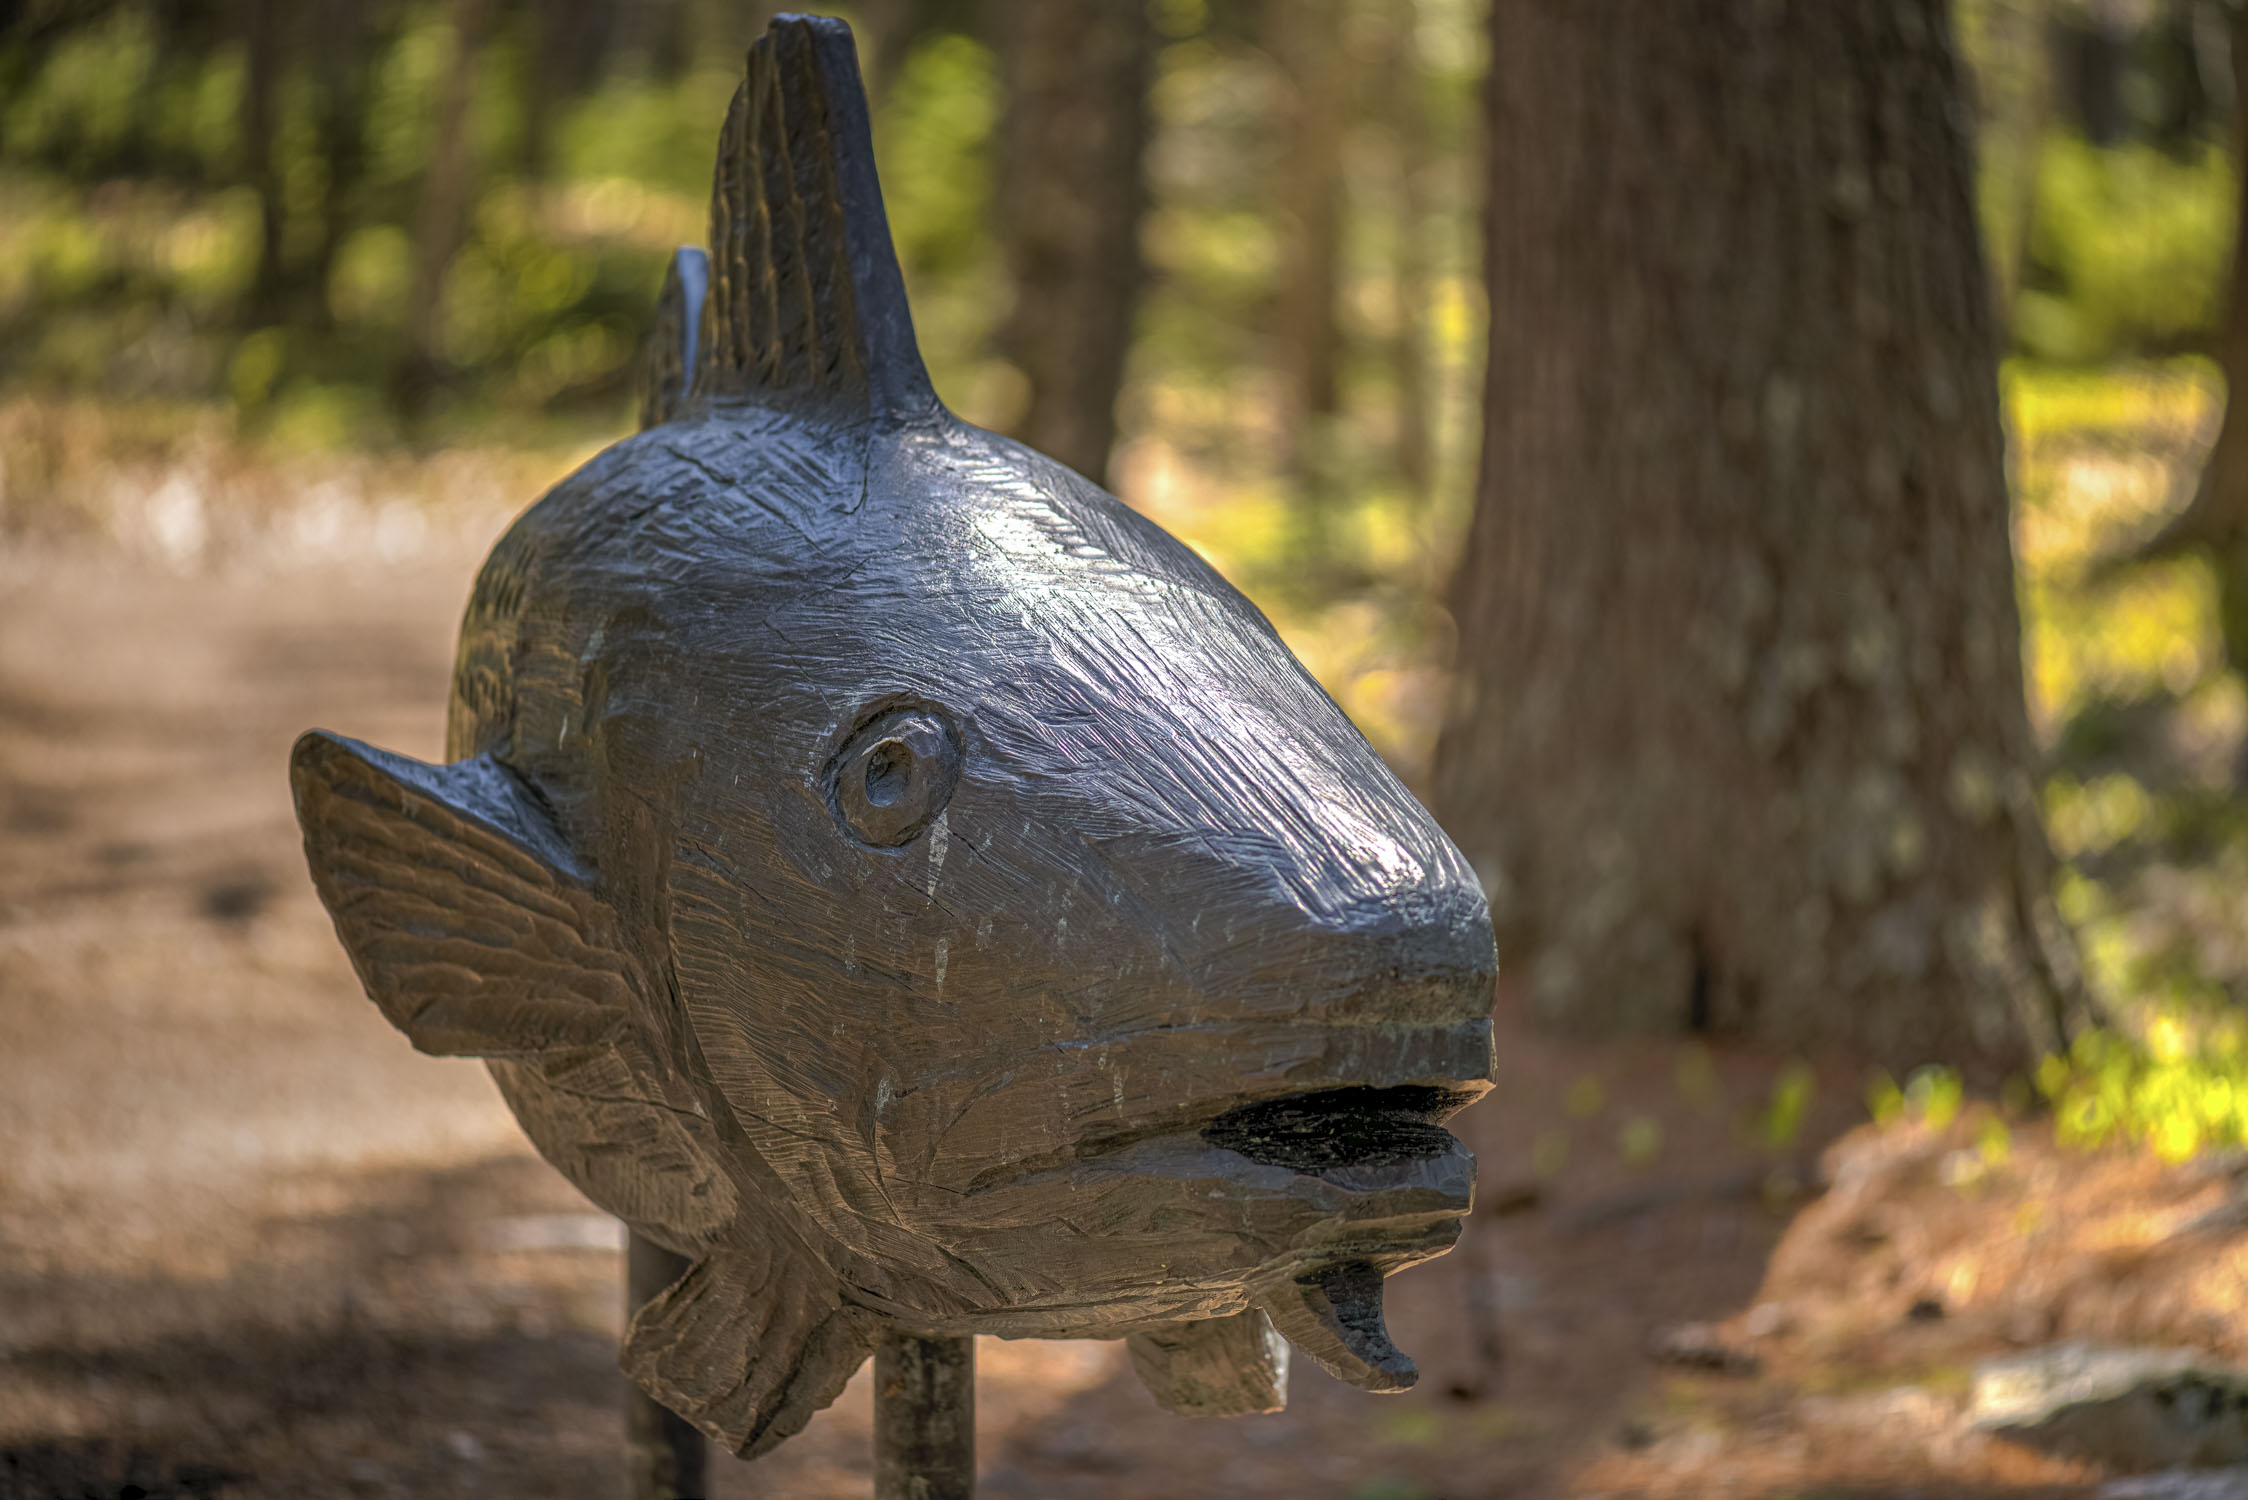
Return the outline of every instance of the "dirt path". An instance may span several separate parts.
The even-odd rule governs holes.
[[[283,768],[291,739],[316,723],[425,757],[437,754],[454,619],[488,535],[460,534],[392,563],[256,562],[185,574],[109,552],[25,549],[0,557],[0,1500],[18,1496],[599,1496],[618,1492],[615,1230],[528,1150],[478,1065],[417,1057],[361,997],[301,869]],[[1192,1424],[1157,1412],[1106,1344],[984,1344],[979,1353],[985,1494],[1023,1497],[1330,1496],[1361,1500],[1597,1493],[1897,1495],[2085,1493],[2066,1472],[1908,1441],[1900,1459],[1833,1433],[1897,1431],[1898,1406],[1833,1407],[1811,1428],[1784,1390],[1657,1371],[1640,1352],[1657,1323],[1738,1313],[1750,1300],[1815,1146],[1855,1115],[1859,1080],[1846,1063],[1828,1069],[1802,1132],[1777,1148],[1743,1136],[1743,1111],[1769,1091],[1775,1060],[1655,1046],[1587,1052],[1508,1035],[1499,1095],[1467,1117],[1482,1162],[1483,1208],[1461,1253],[1393,1283],[1393,1330],[1425,1368],[1416,1393],[1373,1401],[1301,1366],[1287,1415],[1232,1424]],[[722,1464],[719,1496],[847,1497],[867,1493],[865,1377],[834,1409],[760,1465]]]

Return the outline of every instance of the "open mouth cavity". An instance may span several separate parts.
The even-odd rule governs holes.
[[[1201,1131],[1205,1142],[1264,1164],[1315,1174],[1350,1168],[1387,1168],[1442,1156],[1459,1145],[1439,1122],[1472,1100],[1475,1095],[1430,1086],[1340,1087],[1233,1108]],[[1382,1312],[1382,1271],[1368,1261],[1358,1260],[1332,1265],[1269,1290],[1258,1303],[1281,1334],[1335,1377],[1372,1392],[1409,1390],[1418,1376],[1413,1362],[1391,1342]]]
[[[1236,1108],[1216,1118],[1201,1133],[1206,1142],[1261,1163],[1312,1174],[1350,1167],[1384,1167],[1441,1156],[1457,1143],[1438,1122],[1468,1103],[1473,1096],[1431,1086],[1347,1087],[1285,1097]]]

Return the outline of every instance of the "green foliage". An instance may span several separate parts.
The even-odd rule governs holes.
[[[1957,1116],[1964,1099],[1964,1082],[1955,1070],[1941,1066],[1925,1066],[1914,1071],[1904,1088],[1905,1110],[1934,1130],[1944,1130]]]
[[[2057,1135],[2063,1141],[2091,1147],[2119,1141],[2145,1145],[2167,1161],[2183,1161],[2208,1146],[2248,1147],[2248,1051],[2239,1019],[2229,1016],[2213,1021],[2164,1013],[2153,1020],[2143,1040],[2101,1029],[2078,1036],[2066,1053],[2045,1057],[2037,1072],[2036,1087],[2054,1109]]]
[[[2237,940],[2239,902],[2248,890],[2248,812],[2234,791],[2248,732],[2248,689],[2227,666],[2217,639],[2215,590],[2205,564],[2192,558],[2109,576],[2096,565],[2152,531],[2188,490],[2221,395],[2213,369],[2197,358],[2097,371],[2012,363],[2003,381],[2015,444],[2016,542],[2033,726],[2050,749],[2042,797],[2050,839],[2061,860],[2055,903],[2076,934],[2088,986],[2117,1025],[2088,1032],[2038,1067],[2034,1092],[2052,1107],[2060,1139],[2085,1146],[2131,1143],[2177,1161],[2207,1147],[2248,1144],[2248,1043],[2237,1003],[2248,996],[2248,953]],[[1875,1120],[1947,1121],[1961,1106],[1957,1076],[1923,1069],[1901,1089],[1883,1077],[1868,1095]],[[2002,1163],[2011,1145],[1995,1114],[1977,1126],[1984,1162]],[[2030,1103],[2029,1090],[2014,1088],[2013,1106]]]
[[[2064,134],[2046,140],[2037,168],[2029,267],[2012,313],[2017,346],[2040,358],[2082,362],[2136,352],[2198,346],[2209,338],[2221,310],[2232,239],[2236,176],[2229,154],[2211,145],[2181,160],[2143,143],[2103,149]]]
[[[313,56],[305,16],[292,10],[269,142],[282,210],[282,306],[256,305],[260,207],[242,129],[246,64],[240,39],[180,33],[161,8],[128,1],[40,46],[0,36],[0,77],[17,81],[0,99],[0,378],[18,387],[226,401],[257,425],[363,443],[389,434],[384,382],[404,347],[419,199],[453,40],[443,6],[425,0],[375,6],[365,54],[344,64]],[[467,132],[473,200],[467,240],[446,270],[438,309],[445,392],[438,438],[455,440],[498,425],[535,442],[525,422],[618,430],[625,418],[630,373],[670,248],[704,238],[712,143],[740,69],[733,42],[693,49],[700,65],[666,77],[638,56],[607,60],[588,92],[557,98],[537,177],[528,153],[536,42],[528,26],[505,19],[476,52]],[[362,67],[365,92],[342,124],[355,148],[337,157],[323,92]],[[924,107],[929,119],[972,121],[994,85],[972,69],[952,97]],[[936,181],[967,185],[976,175],[948,157],[931,163]],[[942,212],[975,216],[982,206],[957,192]],[[920,199],[909,193],[904,227],[924,228]]]
[[[2248,808],[2234,792],[2248,731],[2248,689],[2224,661],[2213,576],[2204,562],[2190,557],[2109,575],[2098,564],[2154,531],[2189,489],[2221,395],[2213,369],[2196,358],[2097,372],[2015,363],[2004,381],[2016,444],[2016,542],[2032,724],[2049,750],[2041,794],[2049,836],[2063,864],[2053,889],[2059,909],[2076,933],[2089,988],[2131,1031],[2143,1030],[2160,1013],[2201,1014],[2248,997],[2248,958],[2231,915],[2248,886]]]
[[[2010,274],[2018,358],[2007,367],[2024,657],[2034,724],[2051,760],[2039,794],[2064,866],[2055,894],[2082,939],[2092,989],[2136,1031],[2155,1013],[2201,1016],[2248,997],[2248,946],[2231,935],[2248,876],[2248,806],[2233,794],[2248,729],[2248,688],[2223,663],[2210,572],[2191,559],[2106,578],[2096,563],[2156,526],[2185,490],[2223,395],[2214,367],[2198,357],[2090,368],[2124,353],[2206,345],[2224,284],[2237,170],[2219,146],[2094,148],[2037,116],[2038,34],[2014,0],[1965,0],[1959,25],[1984,87],[1983,215]],[[1285,462],[1273,305],[1290,227],[1277,202],[1288,82],[1239,7],[1159,0],[1146,289],[1120,411],[1117,487],[1249,588],[1327,687],[1409,777],[1421,769],[1444,698],[1452,629],[1442,592],[1471,499],[1483,338],[1475,155],[1485,15],[1467,0],[1416,0],[1407,58],[1422,142],[1408,214],[1391,122],[1348,100],[1340,252],[1341,398]],[[262,227],[242,132],[245,50],[238,39],[176,31],[180,8],[120,0],[34,49],[0,34],[0,381],[12,389],[144,407],[212,403],[280,444],[381,445],[394,434],[383,376],[401,353],[416,258],[416,210],[452,42],[437,0],[384,2],[364,53],[363,169],[346,174],[325,145],[314,57],[292,52],[273,105],[286,260],[302,277],[278,312],[251,306]],[[525,13],[503,8],[475,60],[469,235],[443,279],[438,345],[446,368],[433,441],[577,449],[624,428],[630,372],[669,250],[705,236],[711,151],[749,29],[700,9],[678,58],[620,52],[556,105],[543,155],[530,150],[537,58]],[[927,356],[940,392],[970,419],[1002,427],[1022,410],[1024,382],[996,348],[1010,293],[995,234],[1003,73],[986,43],[945,29],[921,35],[877,86],[876,147]],[[1580,1124],[1584,1149],[1654,1157],[1662,1142],[1612,1114],[1601,1081],[1586,1077],[1533,1153],[1540,1173],[1561,1172]],[[1417,314],[1436,470],[1425,489],[1407,480],[1397,449],[1410,392],[1396,354],[1409,314]],[[1788,1069],[1746,1129],[1773,1151],[1798,1141],[1815,1094],[1809,1069]],[[1680,1054],[1678,1088],[1698,1108],[1720,1098],[1706,1051]],[[1943,1089],[1915,1074],[1892,1107],[1942,1110]],[[1408,307],[1398,267],[1403,247],[1418,250],[1423,278]],[[1394,12],[1353,0],[1352,65],[1367,24]]]
[[[1542,1179],[1557,1178],[1566,1167],[1569,1158],[1570,1138],[1566,1130],[1549,1128],[1539,1133],[1533,1145],[1532,1165],[1535,1175]]]
[[[1383,1477],[1355,1484],[1350,1491],[1351,1500],[1431,1500],[1430,1492],[1410,1480],[1392,1477]]]
[[[1696,1107],[1708,1107],[1720,1101],[1722,1092],[1720,1081],[1708,1048],[1698,1042],[1690,1042],[1680,1049],[1675,1068],[1675,1082],[1680,1095]]]
[[[1964,1083],[1958,1071],[1941,1065],[1926,1065],[1912,1072],[1901,1089],[1887,1072],[1877,1072],[1868,1087],[1867,1106],[1876,1123],[1885,1126],[1902,1122],[1919,1125],[1936,1132],[1946,1129],[1958,1116],[1965,1100]]]
[[[1815,1075],[1807,1063],[1797,1060],[1784,1065],[1775,1079],[1771,1099],[1756,1121],[1756,1133],[1767,1149],[1781,1150],[1793,1145],[1800,1133],[1804,1119],[1815,1093]]]
[[[2239,901],[2248,890],[2248,810],[2234,792],[2248,729],[2248,690],[2227,667],[2217,640],[2214,588],[2205,564],[2192,558],[2106,578],[2091,565],[2151,531],[2187,488],[2219,396],[2213,373],[2197,360],[2093,374],[2015,366],[2007,382],[2017,444],[2017,530],[2033,718],[2052,750],[2042,795],[2050,838],[2063,863],[2054,887],[2058,907],[2077,935],[2087,984],[2118,1024],[2086,1033],[2037,1068],[2035,1092],[2052,1107],[2059,1138],[2078,1145],[2132,1144],[2177,1161],[2208,1147],[2248,1145],[2248,1040],[2237,1005],[2248,996],[2248,958],[2237,938]],[[1985,1158],[2003,1159],[2004,1140],[1983,1141]]]
[[[1382,1437],[1387,1441],[1409,1446],[1427,1446],[1437,1444],[1444,1437],[1444,1424],[1438,1413],[1425,1407],[1395,1406],[1379,1414],[1379,1426]]]
[[[556,134],[563,175],[594,182],[622,181],[699,206],[707,199],[717,127],[739,78],[737,59],[725,55],[698,59],[699,66],[677,79],[658,79],[639,71],[609,77],[581,104],[569,111]],[[703,239],[703,225],[697,221],[688,238]]]
[[[1663,1143],[1663,1128],[1659,1118],[1648,1114],[1637,1114],[1626,1119],[1617,1132],[1617,1153],[1627,1164],[1642,1166],[1649,1164],[1660,1154]]]
[[[1001,98],[996,63],[984,46],[964,35],[938,36],[914,52],[886,93],[877,138],[887,210],[904,264],[926,361],[940,394],[971,420],[1001,427],[1018,414],[1019,388],[989,350],[1008,293],[993,231],[993,157]]]
[[[157,57],[153,27],[145,12],[122,7],[62,39],[27,87],[5,102],[4,131],[10,154],[93,168],[115,158],[135,135],[151,92]]]

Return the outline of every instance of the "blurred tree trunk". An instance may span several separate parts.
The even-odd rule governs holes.
[[[2069,109],[2086,140],[2095,146],[2112,147],[2122,142],[2128,123],[2126,87],[2140,16],[2132,0],[2084,0],[2083,5],[2054,11],[2051,22],[2056,71]]]
[[[1480,499],[1453,596],[1464,660],[1435,772],[1436,804],[1489,887],[1503,945],[1535,1015],[1574,1030],[1730,1030],[1789,1044],[1850,1042],[1891,1062],[2011,1063],[2061,1028],[2077,993],[2073,950],[2051,907],[2024,702],[1990,295],[1974,217],[1971,131],[1943,0],[1831,0],[1815,6],[1696,0],[1647,9],[1612,0],[1495,0],[1487,204],[1490,347]]]
[[[2238,395],[2248,389],[2248,255],[2248,191],[2236,201],[2236,233],[2227,310],[2216,348],[2228,395],[2224,418],[2190,504],[2133,560],[2150,562],[2197,550],[2208,557],[2216,573],[2223,643],[2229,664],[2236,672],[2248,672],[2248,413]],[[2241,84],[2248,79],[2248,5],[2233,11],[2231,46],[2234,80],[2235,162],[2248,160],[2248,100]]]
[[[2049,0],[1994,0],[1982,7],[1982,23],[1987,32],[1981,54],[1986,63],[1975,83],[1983,182],[1986,187],[1995,182],[2001,190],[1993,197],[1988,228],[1995,242],[1987,246],[2000,329],[2010,326],[2034,227],[2039,160],[2046,136],[2052,89]]]
[[[1022,7],[979,0],[864,0],[854,9],[853,24],[860,48],[862,73],[871,101],[878,110],[915,47],[936,33],[949,31],[976,35],[991,30],[995,21],[1002,29]]]
[[[571,7],[549,0],[525,7],[525,20],[530,33],[524,49],[529,63],[521,84],[521,132],[519,140],[519,160],[522,174],[534,188],[543,187],[552,167],[552,139],[558,111],[557,55],[567,50]]]
[[[442,366],[438,347],[444,277],[465,238],[472,201],[473,154],[468,125],[476,57],[485,16],[485,0],[449,0],[447,7],[453,46],[439,92],[430,148],[416,211],[413,275],[405,311],[406,346],[393,372],[392,403],[402,421],[412,428],[426,415]]]
[[[1337,316],[1343,203],[1343,130],[1348,111],[1341,42],[1342,0],[1266,0],[1262,23],[1267,45],[1288,84],[1279,117],[1285,143],[1280,190],[1282,263],[1275,329],[1282,362],[1281,467],[1301,483],[1318,484],[1317,447],[1337,406],[1341,338]],[[1306,497],[1316,510],[1317,496]]]
[[[1429,156],[1421,77],[1415,35],[1418,7],[1414,0],[1395,0],[1380,13],[1379,112],[1389,131],[1395,189],[1392,284],[1397,320],[1389,348],[1396,394],[1395,465],[1416,502],[1428,499],[1434,472],[1427,372],[1426,312],[1429,295],[1426,198],[1421,181]]]
[[[243,321],[252,327],[280,321],[287,288],[286,243],[286,207],[277,149],[279,91],[285,60],[286,0],[245,0],[243,23],[245,51],[241,115],[246,169],[260,208],[258,252]]]
[[[367,161],[366,122],[370,100],[373,61],[376,54],[368,0],[328,0],[313,9],[315,35],[313,65],[316,87],[316,133],[326,170],[321,201],[320,235],[310,260],[295,279],[313,322],[328,323],[327,290],[341,246],[350,229],[353,200],[365,176]]]
[[[523,174],[535,184],[543,184],[553,169],[553,136],[562,107],[587,93],[600,81],[605,60],[616,42],[622,16],[611,0],[541,0],[527,8],[526,16],[531,32],[527,50],[532,63],[523,88],[521,154]]]
[[[614,15],[613,55],[641,58],[655,80],[675,83],[701,58],[710,56],[709,44],[717,39],[714,28],[705,24],[706,0],[646,0],[641,4],[625,7]],[[765,8],[736,4],[727,8],[729,28],[742,22],[750,10]],[[723,55],[732,55],[730,28],[722,39],[728,44]]]
[[[1155,49],[1145,0],[1042,0],[1016,10],[1005,38],[1008,96],[1001,189],[1002,229],[1015,298],[1000,346],[1028,380],[1029,402],[1013,436],[1103,484],[1116,431],[1116,405],[1143,278],[1138,229],[1148,199],[1143,161],[1149,130],[1148,92]]]

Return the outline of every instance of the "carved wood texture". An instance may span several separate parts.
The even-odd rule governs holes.
[[[309,733],[291,767],[313,875],[371,998],[424,1051],[483,1054],[531,1139],[596,1202],[693,1266],[634,1318],[622,1363],[648,1391],[739,1453],[764,1451],[829,1401],[884,1334],[1125,1337],[1157,1397],[1183,1412],[1267,1411],[1283,1399],[1282,1331],[1324,1367],[1371,1390],[1402,1388],[1412,1369],[1381,1329],[1380,1278],[1450,1247],[1469,1205],[1474,1163],[1438,1122],[1488,1088],[1493,948],[1484,899],[1461,856],[1245,599],[1184,546],[1074,473],[945,412],[924,376],[881,208],[849,32],[837,22],[783,17],[754,49],[721,146],[709,255],[684,251],[666,288],[647,378],[649,429],[605,451],[526,512],[493,551],[464,616],[445,766]]]

